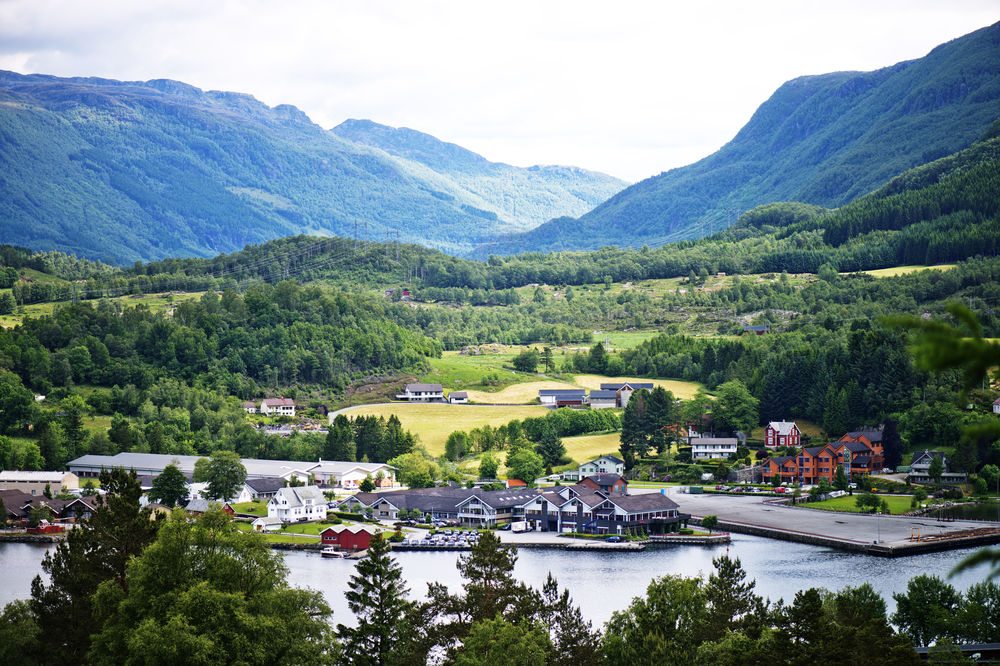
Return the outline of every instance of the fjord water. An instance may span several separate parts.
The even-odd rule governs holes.
[[[890,559],[855,554],[820,547],[735,534],[728,550],[731,556],[738,557],[762,596],[790,602],[796,592],[813,586],[834,590],[869,582],[883,596],[891,612],[895,607],[891,593],[905,590],[908,579],[923,573],[946,577],[956,563],[973,551],[969,549]],[[727,553],[727,546],[669,546],[636,553],[578,552],[544,549],[520,549],[515,574],[519,579],[539,589],[550,571],[580,606],[584,615],[598,625],[606,621],[614,611],[625,608],[634,596],[641,595],[653,577],[671,574],[693,576],[712,572],[712,558]],[[354,561],[322,559],[317,552],[287,552],[290,584],[320,590],[334,611],[334,622],[350,624],[354,621],[343,594],[354,567]],[[0,589],[0,604],[29,596],[32,577],[41,572],[41,560],[48,547],[29,544],[0,543],[0,570],[4,573]],[[462,583],[455,565],[458,552],[402,552],[394,554],[402,567],[413,598],[423,598],[429,581],[438,581],[457,591]],[[984,570],[963,573],[948,581],[961,591],[983,578]]]

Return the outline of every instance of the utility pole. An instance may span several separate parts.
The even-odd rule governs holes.
[[[395,231],[396,237],[396,261],[399,262],[400,258],[400,234],[398,226]]]

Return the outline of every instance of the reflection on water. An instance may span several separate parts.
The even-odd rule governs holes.
[[[741,560],[750,578],[756,579],[758,592],[769,599],[790,601],[801,588],[820,587],[835,590],[869,581],[883,596],[892,611],[895,605],[890,594],[904,590],[908,579],[925,572],[943,577],[971,550],[942,552],[895,559],[877,558],[818,547],[734,534],[728,552]],[[550,570],[561,586],[567,588],[586,616],[597,624],[605,622],[613,611],[625,608],[634,596],[642,594],[652,577],[670,574],[691,576],[710,573],[712,558],[727,552],[727,546],[669,546],[636,553],[613,553],[535,549],[521,549],[515,571],[516,577],[539,589]],[[342,595],[354,570],[355,561],[321,558],[317,552],[290,552],[285,555],[292,585],[320,590],[335,612],[335,622],[350,624],[354,620]],[[456,568],[458,552],[401,552],[396,554],[414,598],[424,598],[428,582],[438,581],[457,591],[462,583]],[[25,544],[0,544],[0,571],[5,572],[0,591],[0,603],[29,596],[31,578],[40,572],[40,561],[47,547]],[[950,581],[961,590],[982,579],[983,571],[967,572]]]

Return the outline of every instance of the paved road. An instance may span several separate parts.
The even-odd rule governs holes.
[[[671,498],[678,503],[681,511],[699,517],[714,514],[722,521],[760,526],[783,531],[820,535],[857,543],[871,543],[877,540],[888,545],[909,543],[912,530],[919,529],[922,537],[961,530],[998,526],[996,522],[966,521],[941,522],[932,517],[880,516],[843,513],[766,503],[763,497],[732,495],[670,493]],[[636,489],[635,493],[659,491]]]

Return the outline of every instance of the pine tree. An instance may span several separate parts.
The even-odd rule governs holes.
[[[554,466],[559,464],[561,460],[566,454],[566,448],[561,440],[556,434],[555,428],[551,425],[547,423],[536,449],[536,451],[542,458],[546,467]]]
[[[901,437],[898,430],[898,420],[891,418],[887,418],[884,422],[882,433],[882,439],[884,459],[885,466],[894,470],[901,463],[903,452],[903,445]]]
[[[357,619],[356,627],[338,626],[337,630],[344,647],[343,656],[345,663],[368,666],[406,663],[412,660],[415,639],[417,634],[416,619],[416,604],[408,599],[401,567],[391,556],[389,542],[377,534],[372,540],[366,557],[358,562],[355,573],[348,582],[349,589],[345,594],[350,609]]]
[[[356,454],[353,431],[346,416],[340,414],[335,417],[326,437],[323,450],[323,458],[326,460],[355,462]]]

